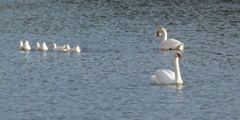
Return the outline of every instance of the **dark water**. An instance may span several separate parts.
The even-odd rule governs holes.
[[[229,119],[237,120],[240,116],[240,86],[240,51],[240,26],[240,3],[233,0],[211,1],[200,2],[187,0],[183,2],[163,1],[153,1],[149,0],[141,1],[130,0],[126,1],[119,0],[113,1],[108,0],[104,1],[50,0],[33,1],[29,0],[7,0],[0,3],[0,42],[1,46],[0,93],[0,113],[1,119],[115,119],[146,119],[150,120],[163,119],[173,120],[178,119]],[[180,60],[180,68],[184,84],[180,86],[172,85],[156,85],[151,82],[150,75],[155,73],[159,69],[173,69],[172,51],[162,51],[157,49],[161,40],[155,38],[156,30],[162,27],[166,29],[170,38],[175,38],[184,43],[185,47],[183,54],[184,60]],[[18,51],[19,40],[28,40],[33,50],[36,42],[46,42],[49,47],[54,42],[59,45],[68,44],[72,46],[80,45],[82,53],[69,53],[46,51]]]

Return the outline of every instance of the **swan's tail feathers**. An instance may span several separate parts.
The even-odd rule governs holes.
[[[157,80],[156,75],[151,75],[151,79],[153,83],[156,83]]]
[[[179,50],[183,50],[184,48],[184,43],[182,43],[177,46],[177,47]]]

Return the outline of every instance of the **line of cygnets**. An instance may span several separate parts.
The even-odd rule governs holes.
[[[52,51],[57,51],[72,52],[79,52],[77,53],[81,52],[81,50],[79,46],[73,47],[75,48],[69,48],[71,47],[67,44],[63,46],[57,47],[58,46],[54,43],[49,47],[52,48]],[[47,51],[48,49],[48,48],[45,42],[44,41],[40,47],[39,41],[38,43],[37,41],[35,50],[40,51]],[[22,41],[20,41],[20,45],[19,50],[31,50],[31,48],[28,41],[26,40],[24,43],[24,45]]]

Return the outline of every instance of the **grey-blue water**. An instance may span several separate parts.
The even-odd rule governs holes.
[[[0,3],[0,57],[0,115],[1,119],[13,120],[48,119],[98,119],[155,120],[159,119],[172,120],[181,119],[208,120],[212,119],[235,120],[240,119],[240,46],[240,3],[233,0],[206,1],[202,2],[187,0],[183,2],[179,1],[175,2],[167,0],[160,1],[148,0],[137,1],[133,0],[105,0],[100,1],[94,0],[33,0],[5,0]],[[185,49],[182,53],[184,59],[179,61],[181,73],[184,84],[180,86],[174,85],[156,85],[151,82],[150,75],[154,74],[158,69],[173,69],[173,51],[162,51],[158,49],[161,39],[155,39],[157,29],[164,27],[168,32],[168,37],[177,39],[185,44]],[[49,47],[54,41],[58,45],[68,44],[72,46],[80,45],[81,53],[70,53],[47,51],[22,51],[18,50],[20,40],[28,40],[33,50],[36,42],[46,42]]]

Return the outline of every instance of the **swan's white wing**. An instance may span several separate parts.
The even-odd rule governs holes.
[[[168,50],[183,50],[183,46],[185,45],[177,40],[173,39],[167,39],[167,40],[161,43],[159,47],[159,49]]]
[[[160,44],[163,46],[177,46],[183,43],[181,43],[181,42],[175,39],[168,39]]]
[[[157,84],[170,84],[174,83],[175,77],[175,73],[173,71],[169,70],[158,70],[155,75],[156,76],[152,75],[151,77],[152,81]]]

